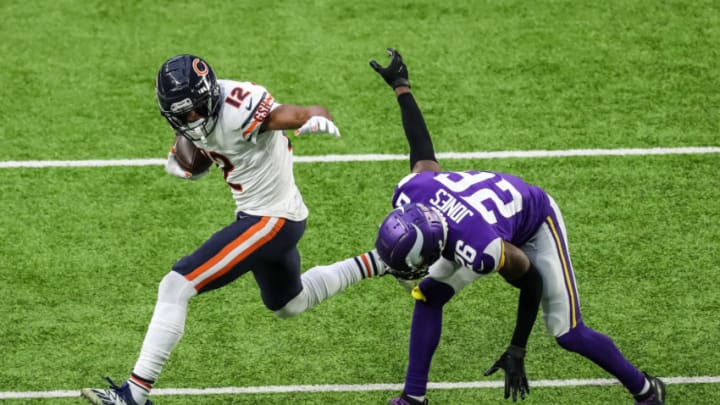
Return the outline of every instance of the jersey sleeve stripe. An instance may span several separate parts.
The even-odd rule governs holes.
[[[268,109],[272,105],[273,97],[269,95],[266,97],[264,93],[262,101],[258,102],[253,112],[250,117],[252,118],[252,123],[250,123],[249,127],[244,130],[242,134],[243,138],[246,138],[253,133],[255,129],[258,125],[262,123],[266,116],[264,113],[261,121],[256,118],[258,114],[256,112],[259,107],[263,105],[266,105]]]
[[[248,117],[243,123],[240,127],[244,127],[248,125],[254,116],[257,111],[258,108],[265,99],[267,95],[267,92],[263,92],[259,102],[257,102],[255,106],[251,112],[250,113]]]
[[[255,120],[254,120],[250,126],[245,130],[244,130],[242,134],[243,138],[247,138],[247,136],[251,134],[255,128],[259,123],[259,121]]]
[[[501,246],[500,261],[495,271],[499,271],[504,267],[506,258],[505,251],[505,242],[501,240]]]

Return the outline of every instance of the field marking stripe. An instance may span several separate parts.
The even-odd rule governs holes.
[[[720,153],[720,147],[678,147],[674,148],[644,148],[600,149],[541,150],[478,152],[445,152],[436,154],[440,160],[459,159],[487,159],[510,158],[538,158],[561,157],[594,156],[632,156],[655,155],[694,154],[713,154]],[[98,167],[121,166],[161,166],[165,164],[165,159],[118,159],[114,160],[44,160],[12,161],[0,161],[0,168],[40,168],[63,167]],[[294,161],[300,163],[338,162],[388,161],[407,160],[409,156],[400,154],[365,154],[361,155],[333,155],[295,156]]]
[[[326,384],[324,385],[299,385],[277,386],[235,387],[200,388],[166,388],[153,390],[152,396],[211,395],[234,394],[254,394],[295,393],[308,392],[312,393],[333,392],[393,391],[399,391],[403,388],[402,384],[367,384],[345,385]],[[541,380],[531,381],[531,387],[566,387],[618,385],[618,381],[614,379],[570,379],[566,380]],[[0,392],[0,399],[56,398],[79,396],[80,390],[72,390],[39,391],[33,392]],[[429,383],[428,389],[449,389],[500,388],[504,386],[503,381],[476,381],[472,382],[443,382]],[[699,376],[697,377],[659,377],[667,384],[720,384],[720,376]]]

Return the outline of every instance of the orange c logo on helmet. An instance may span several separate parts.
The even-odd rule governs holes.
[[[203,61],[197,58],[195,58],[192,63],[193,68],[195,72],[197,75],[202,77],[207,75],[209,70],[207,64]]]

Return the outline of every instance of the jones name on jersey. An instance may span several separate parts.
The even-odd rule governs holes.
[[[422,203],[435,208],[446,218],[449,231],[446,245],[442,255],[446,259],[467,267],[480,274],[487,274],[499,269],[503,259],[503,239],[518,246],[524,244],[544,220],[548,199],[542,189],[525,183],[521,179],[504,173],[490,172],[467,171],[465,172],[425,172],[408,175],[399,182],[393,197],[393,206],[398,207],[408,203]]]

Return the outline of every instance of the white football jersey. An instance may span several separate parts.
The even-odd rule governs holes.
[[[260,132],[261,125],[269,113],[280,105],[264,87],[250,82],[242,82],[226,80],[218,80],[221,90],[221,105],[217,124],[209,136],[201,141],[194,142],[196,146],[203,149],[220,167],[233,195],[237,207],[236,212],[241,211],[252,215],[281,217],[296,221],[307,219],[308,210],[294,181],[292,157],[292,150],[289,139],[280,131],[268,131]]]

